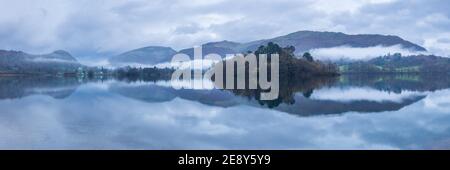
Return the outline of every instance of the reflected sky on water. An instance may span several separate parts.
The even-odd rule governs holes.
[[[221,90],[176,90],[162,82],[121,82],[110,80],[106,81],[86,82],[64,79],[52,80],[18,79],[0,79],[0,149],[7,149],[437,149],[450,149],[450,90],[447,82],[437,82],[429,87],[410,79],[387,79],[380,82],[377,78],[374,84],[369,80],[342,80],[314,89],[312,93],[302,88],[288,88],[301,90],[286,93],[286,97],[274,107],[270,108],[244,93]]]

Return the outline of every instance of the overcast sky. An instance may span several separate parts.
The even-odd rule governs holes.
[[[227,40],[245,42],[265,38],[269,38],[301,30],[336,31],[352,34],[363,33],[385,34],[396,35],[425,47],[434,53],[448,56],[450,52],[450,1],[446,0],[298,0],[145,0],[17,0],[0,0],[0,49],[15,50],[21,50],[33,53],[45,53],[60,49],[66,50],[79,57],[109,55],[140,47],[154,45],[171,46],[177,50],[212,41]]]

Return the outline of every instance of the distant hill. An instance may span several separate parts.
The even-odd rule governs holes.
[[[341,46],[360,47],[387,46],[400,45],[404,48],[410,49],[416,51],[426,51],[425,48],[405,40],[397,36],[370,34],[350,35],[342,33],[334,32],[326,32],[304,31],[298,31],[290,34],[265,40],[260,40],[242,44],[235,48],[235,50],[242,51],[252,51],[256,50],[260,46],[266,44],[269,42],[273,42],[282,46],[294,46],[299,54],[300,53],[313,49],[322,48],[328,48]]]
[[[295,47],[297,55],[301,54],[312,49],[337,47],[341,46],[358,47],[391,46],[400,45],[404,48],[414,51],[426,51],[425,48],[405,40],[397,36],[370,34],[350,35],[342,33],[334,32],[297,31],[293,33],[269,39],[260,40],[244,43],[228,41],[210,42],[202,45],[203,51],[202,50],[203,56],[211,53],[215,53],[224,57],[228,54],[243,53],[257,50],[261,45],[265,45],[271,42],[278,44],[282,47],[291,46]],[[154,65],[165,62],[169,62],[173,56],[177,53],[176,51],[169,47],[150,46],[130,51],[110,58],[110,62],[115,65],[120,64],[138,63],[139,64]],[[189,48],[178,51],[180,53],[188,54],[192,59],[194,55],[193,48]]]
[[[202,45],[202,55],[205,56],[212,53],[219,54],[222,58],[226,57],[227,54],[235,54],[240,52],[235,50],[231,47],[235,47],[236,48],[239,44],[232,42],[223,41],[221,42],[213,43],[209,43]],[[189,49],[184,49],[180,51],[180,53],[187,54],[192,60],[194,57],[194,48],[187,48]]]
[[[114,65],[134,64],[138,64],[153,65],[160,63],[167,62],[171,61],[172,57],[177,53],[176,51],[169,47],[155,46],[148,46],[150,47],[146,47],[133,50],[126,52],[116,56],[110,58],[109,61]]]
[[[49,54],[37,55],[29,54],[24,52],[18,51],[10,51],[0,50],[0,73],[45,73],[68,72],[72,72],[76,71],[79,67],[83,66],[71,55],[68,52],[60,50]]]
[[[126,52],[116,56],[110,58],[109,61],[112,64],[117,66],[130,65],[136,65],[140,64],[145,65],[154,65],[171,61],[173,56],[178,53],[188,54],[193,60],[194,54],[194,48],[184,49],[178,52],[169,47],[153,46],[146,47],[137,49]],[[232,42],[227,43],[209,43],[202,46],[202,53],[205,55],[211,53],[216,53],[224,57],[227,54],[234,54],[238,53],[229,47],[234,47]]]
[[[403,56],[400,54],[394,54],[375,58],[368,61],[361,61],[343,64],[339,67],[340,72],[347,73],[450,73],[450,58],[441,57],[432,55],[421,55]]]
[[[405,40],[397,36],[370,34],[351,35],[337,32],[326,32],[304,31],[299,31],[297,32],[269,39],[259,40],[246,43],[241,43],[228,41],[212,42],[204,44],[202,48],[206,48],[203,52],[214,52],[216,49],[218,54],[226,52],[244,52],[257,50],[260,46],[268,44],[270,42],[276,43],[282,47],[290,46],[294,46],[297,54],[301,54],[312,49],[325,48],[344,46],[364,48],[364,47],[385,46],[389,46],[400,45],[404,48],[414,51],[426,51],[425,48]],[[186,49],[181,52],[188,50],[190,49]]]
[[[212,42],[204,44],[204,46],[212,47],[225,48],[232,49],[236,49],[242,44],[240,43],[230,41],[224,40],[225,41],[216,42]]]

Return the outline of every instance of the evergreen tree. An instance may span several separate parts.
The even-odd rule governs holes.
[[[305,52],[302,57],[308,61],[311,62],[315,61],[314,60],[312,56],[309,52]]]

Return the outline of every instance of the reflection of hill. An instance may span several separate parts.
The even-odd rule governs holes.
[[[75,78],[66,78],[44,77],[32,77],[0,77],[0,99],[9,99],[20,98],[32,95],[41,94],[50,96],[54,98],[59,99],[65,98],[71,95],[81,83]]]
[[[176,90],[172,88],[151,83],[137,85],[121,83],[110,86],[110,90],[124,96],[149,102],[159,102],[170,101],[177,97],[192,101],[196,101],[206,105],[222,107],[229,107],[241,105],[247,105],[257,107],[268,108],[292,114],[303,116],[338,114],[349,112],[369,113],[389,111],[395,111],[412,104],[425,98],[425,94],[419,92],[426,92],[449,88],[450,84],[447,77],[438,76],[412,75],[401,75],[394,75],[372,76],[364,75],[342,76],[339,78],[325,78],[327,77],[308,79],[291,79],[287,81],[280,80],[280,95],[278,99],[270,101],[265,101],[259,100],[260,90],[192,90],[188,89]],[[321,89],[324,87],[347,87],[345,89],[354,88],[371,89],[367,95],[363,94],[363,98],[350,99],[352,94],[344,90],[332,99],[309,97],[318,93],[313,92],[329,93]],[[383,96],[383,100],[375,100],[377,96]]]
[[[259,100],[259,95],[261,94],[261,90],[220,90],[216,89],[212,90],[200,90],[184,89],[176,90],[170,87],[159,86],[155,84],[148,83],[144,84],[125,84],[121,83],[110,86],[110,90],[121,95],[132,98],[149,102],[160,102],[169,101],[177,97],[179,97],[188,100],[197,101],[204,104],[224,107],[238,105],[244,101],[244,103],[250,100]],[[271,101],[260,101],[261,106],[266,104],[270,107],[275,107],[282,103],[291,103],[295,102],[294,99],[295,93],[299,92],[307,96],[311,95],[314,89],[326,85],[331,85],[335,80],[335,78],[325,78],[295,80],[293,79],[289,81],[280,81],[280,96],[277,100]]]
[[[170,87],[165,87],[152,84],[131,85],[123,84],[117,84],[110,87],[111,91],[130,98],[153,103],[170,101],[178,97],[187,100],[199,102],[206,105],[222,107],[229,107],[241,105],[247,105],[255,107],[261,107],[266,108],[272,106],[274,110],[280,111],[301,116],[311,116],[318,115],[339,114],[349,112],[371,113],[374,112],[393,111],[397,110],[423,99],[425,95],[412,96],[400,101],[385,101],[381,102],[365,100],[348,101],[344,102],[336,100],[328,100],[312,99],[308,98],[313,92],[314,86],[319,87],[321,82],[317,80],[314,83],[305,81],[301,86],[286,88],[281,93],[280,99],[273,101],[260,101],[255,99],[255,94],[260,94],[253,91],[247,91],[241,90],[237,93],[225,90],[190,90],[188,89],[176,90]]]
[[[110,91],[117,93],[123,96],[139,100],[153,103],[170,101],[177,97],[193,101],[197,101],[204,104],[225,107],[231,106],[239,104],[237,98],[231,93],[226,91],[218,90],[196,90],[184,89],[176,90],[170,87],[159,86],[154,84],[129,85],[125,84],[116,84],[111,86],[110,87]]]
[[[277,99],[269,101],[264,101],[260,100],[260,95],[263,91],[258,89],[256,90],[251,90],[247,89],[243,90],[231,90],[235,95],[247,97],[247,98],[257,100],[259,104],[263,105],[267,105],[267,107],[272,108],[276,107],[282,103],[291,104],[295,103],[294,97],[296,93],[300,93],[304,95],[302,96],[309,97],[314,91],[314,89],[320,88],[324,86],[329,86],[334,84],[337,78],[331,77],[319,77],[321,78],[298,79],[280,79],[279,90],[279,96]]]
[[[333,100],[309,99],[315,90],[319,89],[324,86],[355,86],[351,83],[356,83],[362,86],[369,86],[363,84],[371,82],[363,82],[366,80],[356,81],[357,82],[350,81],[346,84],[341,81],[337,82],[334,78],[316,78],[314,79],[310,79],[283,81],[280,82],[280,95],[278,99],[270,101],[263,101],[259,100],[260,91],[256,90],[232,90],[234,94],[241,96],[247,96],[250,100],[245,104],[262,107],[268,107],[280,111],[297,115],[306,116],[320,115],[335,114],[339,114],[349,112],[356,112],[365,113],[391,111],[395,111],[414,103],[424,98],[424,95],[410,96],[400,101],[373,101],[369,99],[376,96],[367,96],[368,99],[364,99],[351,101]],[[380,80],[375,85],[376,89],[381,91],[391,87],[414,89],[416,82],[408,82],[408,81],[397,84],[397,81],[386,81],[392,79],[377,79]],[[418,83],[424,85],[427,83]],[[425,89],[425,86],[419,86]],[[341,77],[341,79],[345,79],[345,77]],[[349,96],[353,94],[345,94]]]
[[[175,92],[176,90],[172,88],[170,88],[154,85],[121,85],[116,84],[110,86],[109,90],[116,93],[123,95],[123,96],[131,98],[149,102],[163,102],[173,100],[176,96]]]
[[[302,96],[295,96],[296,103],[292,105],[280,105],[280,107],[274,108],[277,110],[303,116],[325,115],[334,114],[339,114],[349,112],[369,113],[391,111],[395,111],[399,110],[404,107],[412,104],[425,98],[425,96],[416,96],[400,101],[402,102],[388,101],[379,102],[375,101],[361,100],[348,102],[344,102],[329,100],[319,100],[309,99]]]
[[[302,116],[307,116],[333,114],[339,114],[349,112],[359,112],[364,113],[390,111],[395,111],[423,99],[426,96],[420,95],[416,96],[412,96],[400,101],[384,101],[380,102],[367,100],[348,101],[344,102],[337,100],[332,100],[310,99],[309,97],[314,93],[314,89],[326,86],[330,86],[336,83],[334,78],[323,78],[321,79],[315,79],[291,81],[283,81],[280,85],[280,96],[277,100],[269,101],[260,101],[259,98],[260,91],[256,90],[192,90],[186,89],[176,90],[170,87],[159,86],[151,83],[145,84],[131,84],[121,83],[110,86],[110,90],[121,95],[132,98],[148,102],[161,102],[170,101],[177,97],[192,101],[196,101],[206,105],[222,107],[229,107],[241,105],[247,105],[255,107],[272,108],[279,111]]]

